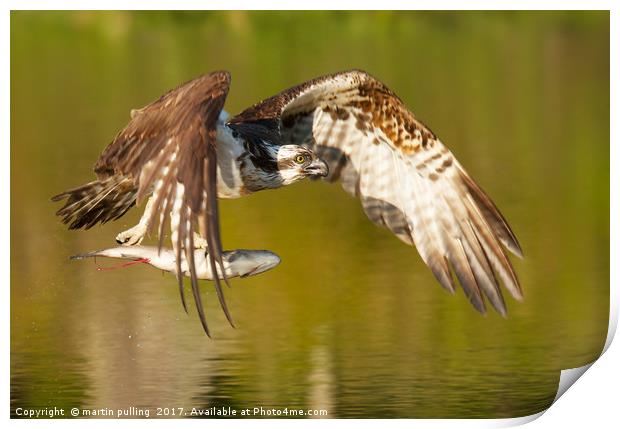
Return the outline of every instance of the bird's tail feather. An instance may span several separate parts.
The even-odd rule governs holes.
[[[124,176],[112,176],[105,179],[91,182],[77,188],[72,189],[52,197],[52,201],[60,201],[66,198],[65,205],[55,213],[62,217],[63,222],[69,225],[69,229],[90,228],[99,222],[104,223],[108,221],[118,219],[135,204],[137,189],[133,180]]]

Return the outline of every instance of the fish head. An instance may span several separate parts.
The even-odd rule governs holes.
[[[228,274],[232,276],[246,277],[262,273],[276,267],[281,261],[278,255],[268,250],[252,250],[238,249],[236,250],[224,252],[223,257],[224,261],[228,263]]]

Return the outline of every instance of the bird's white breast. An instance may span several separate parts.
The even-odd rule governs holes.
[[[223,110],[218,121],[217,132],[217,141],[216,145],[218,166],[217,177],[218,198],[238,198],[248,193],[245,189],[240,173],[239,158],[245,151],[243,143],[243,140],[233,137],[232,130],[224,124],[229,115]]]

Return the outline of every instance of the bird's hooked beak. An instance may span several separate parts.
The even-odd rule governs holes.
[[[308,175],[313,176],[326,177],[329,173],[329,168],[326,162],[316,157],[304,170]]]

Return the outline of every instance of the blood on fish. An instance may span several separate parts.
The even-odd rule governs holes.
[[[149,264],[151,259],[147,258],[140,258],[135,260],[117,265],[112,266],[108,267],[103,267],[97,266],[97,270],[100,271],[106,271],[113,270],[130,266],[141,263]],[[95,262],[96,264],[96,259]]]

